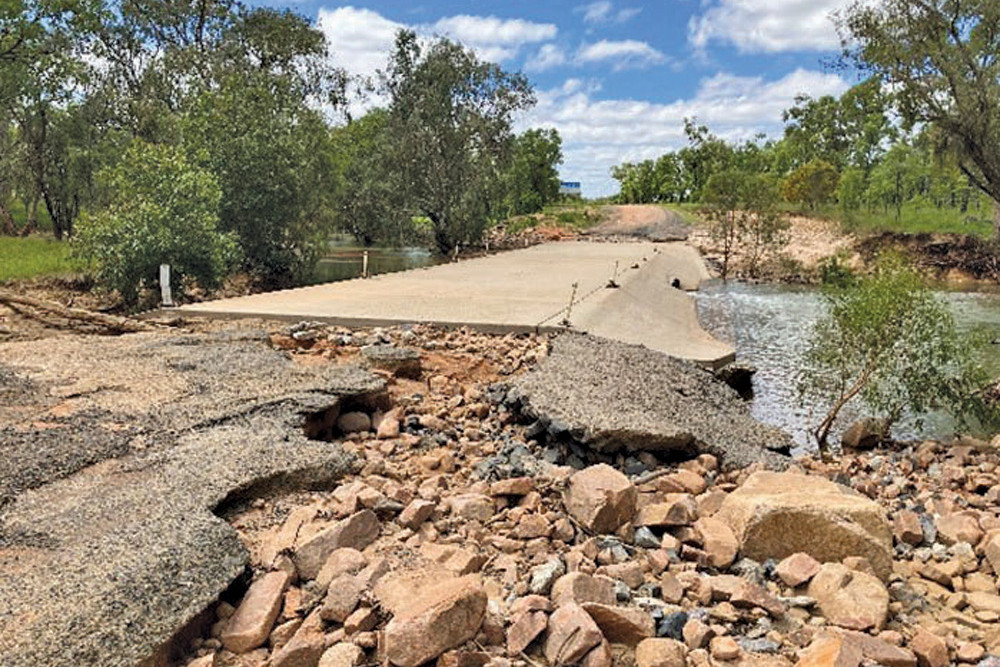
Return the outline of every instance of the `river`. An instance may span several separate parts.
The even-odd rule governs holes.
[[[439,255],[425,248],[417,247],[404,247],[398,248],[375,246],[366,248],[357,244],[352,237],[339,235],[330,242],[329,250],[317,265],[311,279],[306,284],[316,284],[361,278],[364,252],[368,252],[369,261],[368,268],[370,275],[374,275],[436,265],[446,260]]]
[[[803,451],[814,446],[808,431],[824,417],[827,405],[818,395],[799,396],[799,379],[810,370],[806,367],[805,355],[813,325],[824,313],[824,304],[819,290],[815,288],[781,285],[759,285],[713,282],[704,286],[695,296],[702,325],[718,337],[734,345],[739,360],[751,363],[759,369],[754,381],[755,395],[751,405],[752,413],[758,420],[781,428],[792,435]],[[976,292],[942,292],[962,330],[983,328],[991,339],[1000,340],[1000,294]],[[955,428],[953,420],[942,414],[925,415],[923,427],[919,430],[912,414],[894,428],[893,435],[898,439],[941,438],[953,435]],[[992,377],[1000,377],[1000,347],[989,345],[979,353],[983,364]],[[856,404],[844,409],[835,436],[854,419],[864,415],[864,405]]]

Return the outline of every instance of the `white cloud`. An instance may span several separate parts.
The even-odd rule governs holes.
[[[598,42],[583,45],[578,52],[576,58],[578,62],[584,64],[608,61],[614,61],[614,67],[616,71],[633,67],[644,67],[662,63],[666,61],[665,55],[645,42],[634,40],[613,41],[602,40]]]
[[[347,6],[331,10],[320,8],[317,25],[327,36],[334,63],[353,74],[371,75],[384,66],[392,49],[396,33],[401,29],[409,28],[424,36],[440,35],[453,39],[474,50],[482,58],[496,62],[502,62],[515,58],[524,46],[554,39],[558,33],[556,25],[536,23],[519,19],[502,19],[492,16],[487,17],[460,15],[442,18],[431,24],[409,25],[393,21],[372,10]]]
[[[795,51],[820,51],[837,49],[840,42],[830,14],[851,4],[851,0],[783,0],[779,3],[772,0],[706,0],[707,9],[700,15],[692,17],[689,24],[689,43],[696,48],[703,49],[713,42],[733,44],[743,53]]]
[[[630,20],[636,16],[641,12],[641,8],[625,8],[615,11],[613,2],[602,0],[588,4],[576,7],[574,11],[582,13],[584,22],[591,24],[614,23],[624,23]]]
[[[389,54],[392,50],[397,31],[407,26],[390,20],[371,10],[348,6],[330,10],[320,8],[316,25],[327,37],[333,63],[352,74],[371,76],[379,69],[385,66]]]
[[[521,122],[521,127],[554,127],[559,131],[564,143],[565,163],[561,171],[564,178],[583,181],[587,196],[599,196],[615,193],[617,185],[609,176],[609,168],[623,161],[636,161],[655,157],[685,145],[683,122],[685,118],[695,118],[723,138],[734,141],[751,139],[761,130],[779,136],[782,128],[781,112],[792,105],[796,95],[803,93],[815,96],[838,95],[848,88],[848,83],[838,75],[799,69],[778,80],[768,81],[760,77],[740,77],[722,72],[702,81],[694,97],[669,103],[659,103],[637,100],[598,100],[584,82],[572,78],[559,88],[538,93],[539,105]]]
[[[525,65],[525,70],[531,72],[542,72],[566,64],[568,59],[565,52],[562,48],[555,44],[543,44],[536,53],[528,59]]]

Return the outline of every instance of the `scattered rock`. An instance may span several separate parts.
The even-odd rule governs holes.
[[[851,570],[840,564],[826,563],[813,578],[808,587],[809,596],[815,598],[820,609],[829,623],[852,630],[880,629],[885,622],[888,613],[889,595],[885,587],[879,579],[863,573]]]
[[[271,572],[254,582],[233,615],[228,621],[220,638],[224,647],[234,653],[246,653],[265,644],[280,611],[284,593],[289,583],[290,578],[288,574],[283,572]]]
[[[306,580],[315,579],[325,561],[335,550],[347,547],[361,550],[377,538],[380,526],[378,518],[373,511],[367,509],[356,513],[318,534],[300,547],[295,553],[293,558],[300,577]]]
[[[573,474],[570,478],[564,497],[566,511],[589,530],[598,533],[612,533],[627,521],[631,520],[636,511],[637,489],[622,473],[605,464],[592,466]]]
[[[775,572],[786,586],[795,587],[805,584],[820,571],[821,565],[818,561],[807,554],[799,552],[784,559],[777,565]]]
[[[416,667],[473,638],[481,627],[486,614],[487,598],[480,581],[476,576],[472,575],[411,588],[406,587],[404,578],[395,583],[404,587],[400,594],[410,600],[396,611],[394,617],[385,627],[385,648],[387,660],[400,667]]]
[[[592,649],[600,644],[604,639],[600,630],[589,614],[580,606],[574,603],[568,603],[561,606],[549,617],[548,632],[544,647],[544,654],[550,665],[571,665],[579,661]]]
[[[637,667],[685,667],[687,652],[685,646],[681,642],[671,639],[652,638],[641,641],[636,648],[636,654],[635,659]]]
[[[947,667],[950,661],[946,642],[939,636],[922,628],[921,627],[909,643],[909,647],[917,657],[919,667]]]
[[[346,642],[342,642],[330,647],[322,654],[317,667],[356,667],[364,662],[365,657],[364,652],[361,648],[352,643]]]

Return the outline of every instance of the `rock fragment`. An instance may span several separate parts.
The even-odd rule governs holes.
[[[564,502],[567,512],[588,529],[596,533],[612,533],[635,515],[638,491],[625,475],[606,464],[599,464],[574,473],[570,478],[564,497]]]
[[[290,577],[285,572],[271,572],[254,582],[233,615],[228,621],[220,638],[226,649],[238,654],[248,652],[265,644],[280,611],[284,593],[289,583]]]
[[[310,580],[316,577],[325,561],[335,550],[347,547],[362,550],[377,538],[379,531],[379,520],[373,511],[364,509],[338,522],[331,527],[321,532],[297,549],[293,558],[301,579]]]

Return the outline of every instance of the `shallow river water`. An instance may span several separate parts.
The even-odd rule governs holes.
[[[809,430],[823,418],[827,405],[817,395],[800,396],[798,389],[799,379],[810,370],[805,367],[804,357],[813,325],[825,311],[819,290],[814,288],[779,285],[752,285],[736,283],[713,283],[704,286],[695,296],[702,325],[716,336],[733,344],[739,360],[748,362],[759,368],[754,380],[755,396],[750,407],[756,419],[781,428],[792,435],[801,448],[812,447]],[[986,330],[991,339],[1000,341],[1000,294],[975,292],[943,292],[943,296],[951,307],[959,327],[966,330],[979,327]],[[954,433],[955,423],[943,414],[926,415],[922,429],[918,430],[911,414],[893,429],[893,435],[898,439],[946,437]],[[981,361],[993,377],[1000,377],[1000,345],[989,345],[980,351]],[[849,406],[843,413],[837,433],[863,412],[863,406]]]

